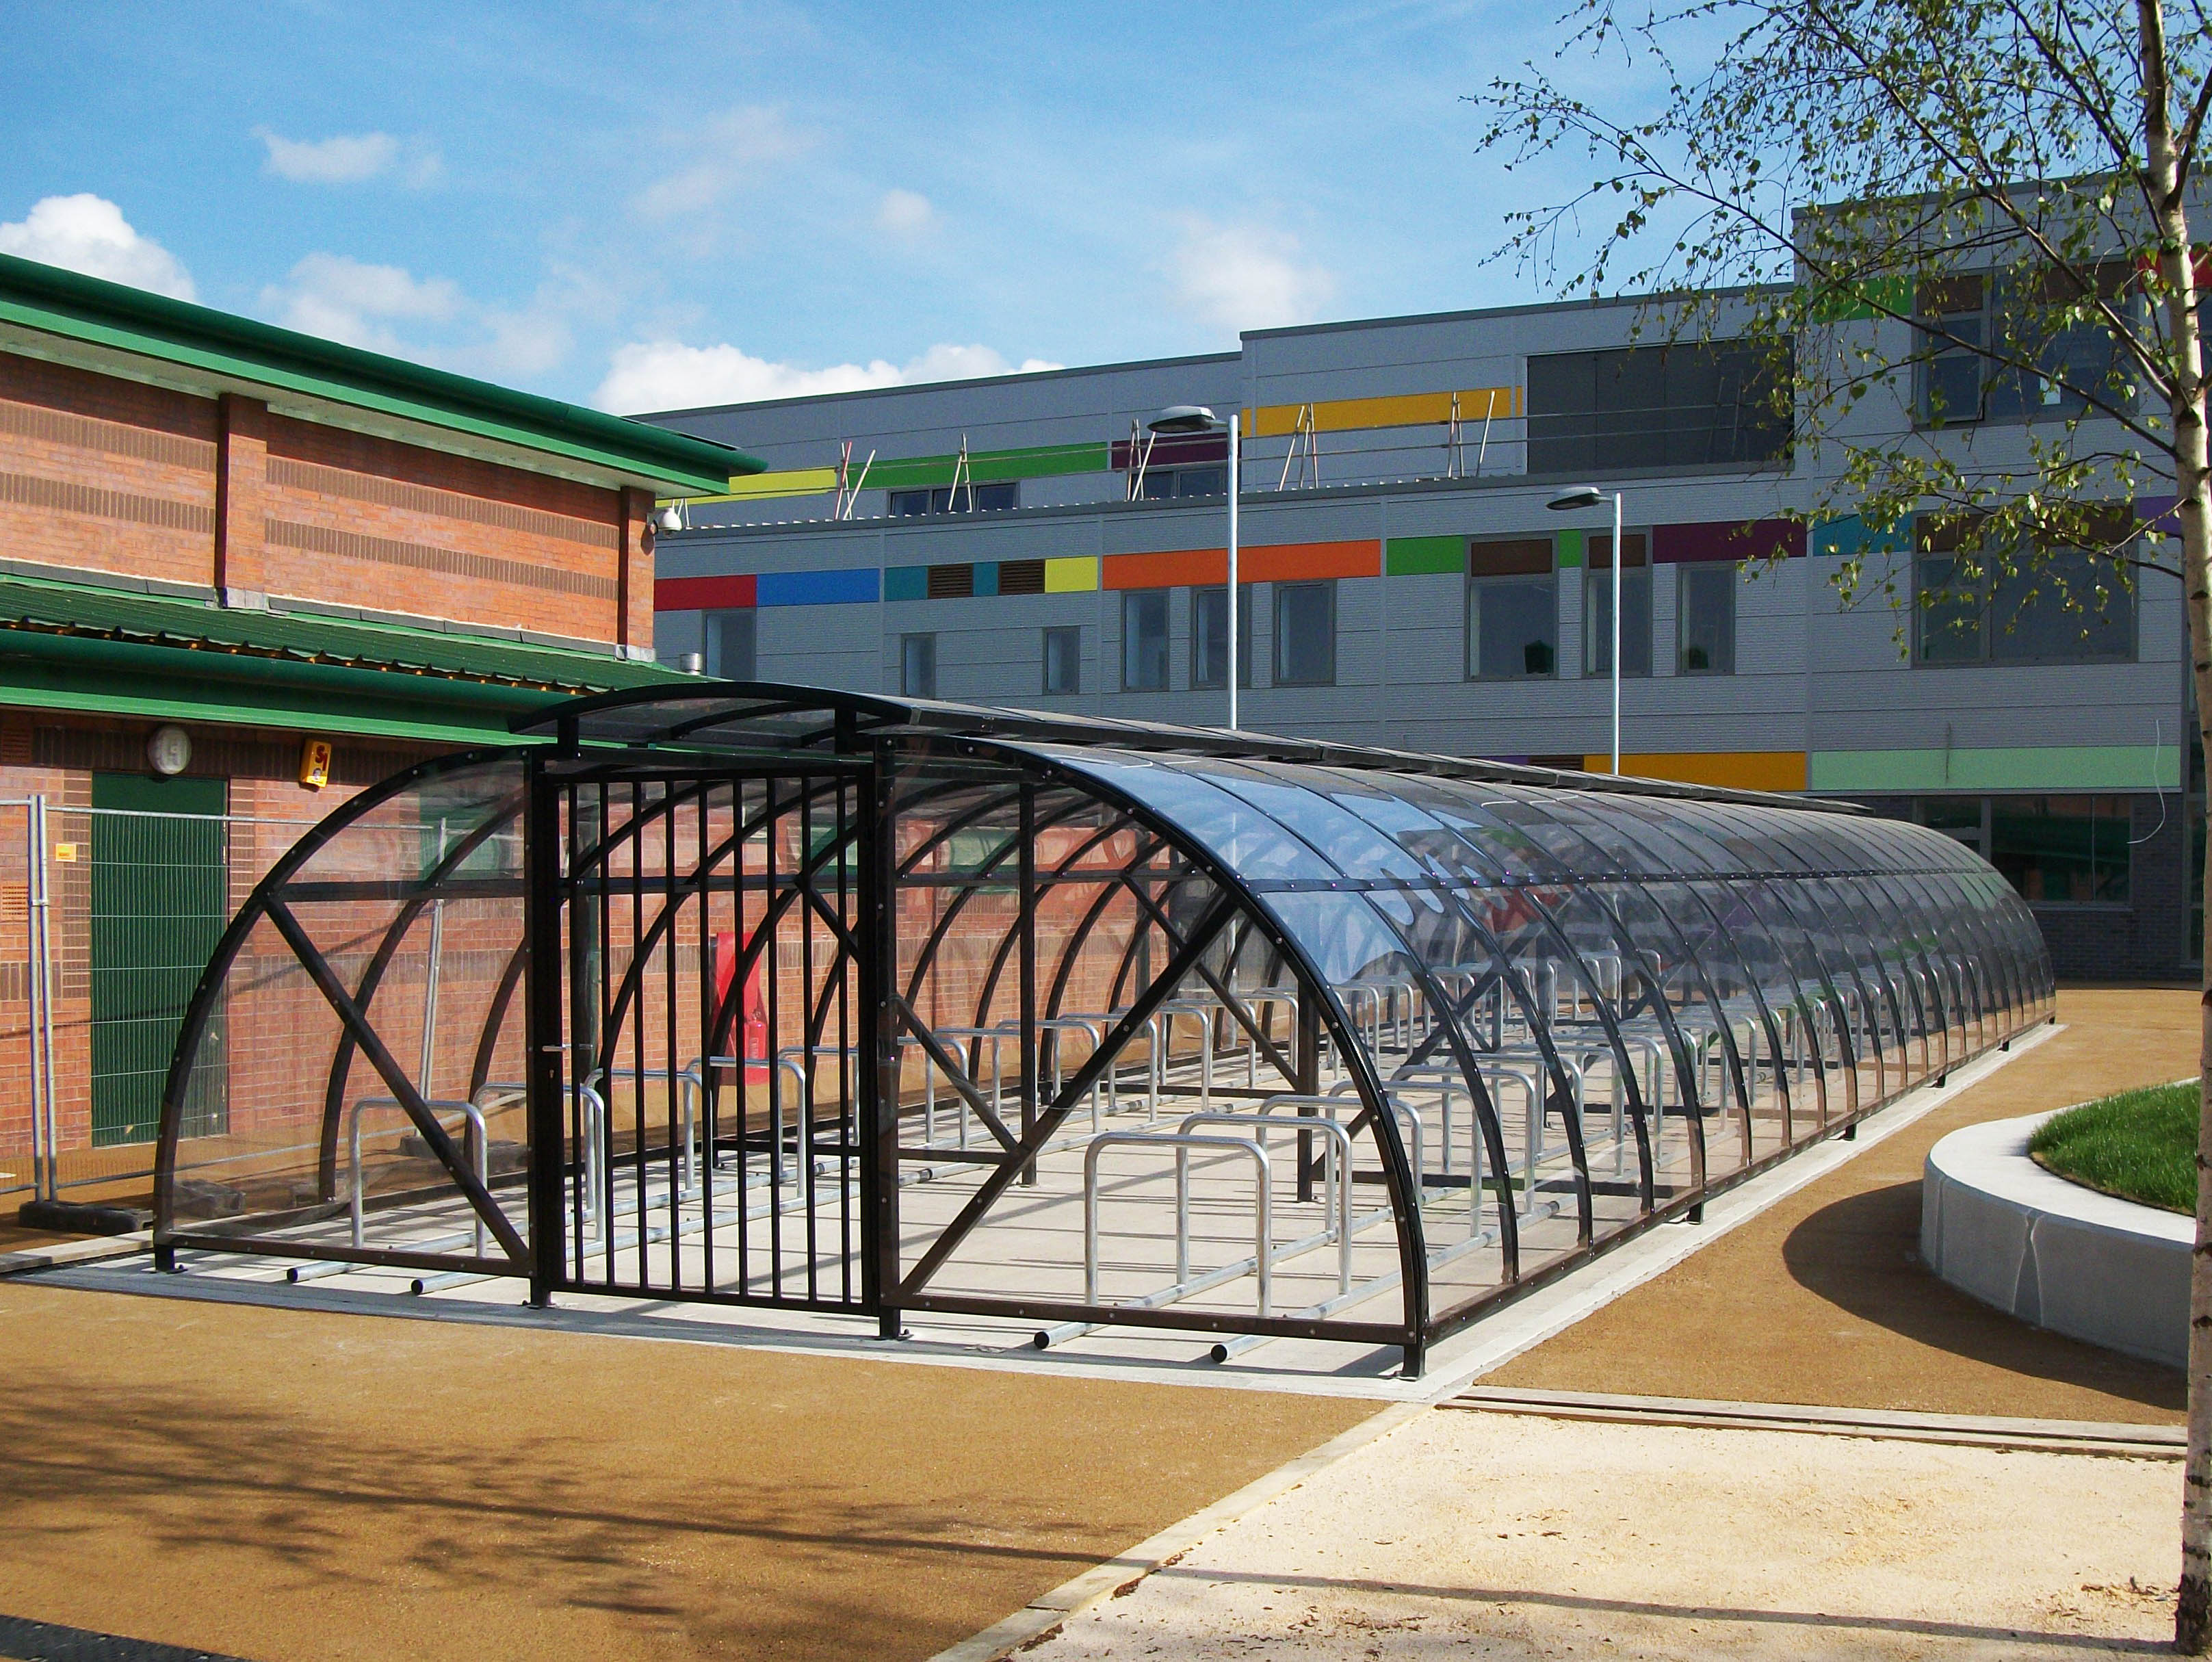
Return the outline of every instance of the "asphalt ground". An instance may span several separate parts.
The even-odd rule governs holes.
[[[2183,1374],[2027,1326],[1947,1286],[1925,1269],[1917,1257],[1922,1165],[1936,1141],[1962,1125],[2043,1111],[2127,1088],[2195,1075],[2199,1045],[2200,995],[2189,989],[2063,989],[2057,1009],[2065,1029],[1936,1111],[1572,1327],[1483,1376],[1484,1385],[1724,1400],[2118,1422],[2180,1422],[2185,1404]]]

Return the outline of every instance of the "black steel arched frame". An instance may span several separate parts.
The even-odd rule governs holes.
[[[890,1335],[911,1312],[1400,1346],[1413,1371],[1433,1341],[1858,1120],[2051,1015],[2051,971],[2031,915],[1976,855],[1933,832],[1803,800],[1199,730],[738,683],[635,690],[562,706],[500,747],[428,761],[343,805],[278,861],[229,925],[193,996],[168,1074],[157,1155],[155,1248],[165,1267],[238,1251],[441,1275],[526,1276],[535,1302],[572,1290],[779,1304],[872,1318]],[[1359,1289],[1293,1311],[1236,1309],[1208,1295],[1237,1266],[1190,1275],[1138,1297],[1069,1296],[1066,1264],[1036,1282],[975,1266],[1012,1196],[1045,1191],[1087,1148],[1079,1111],[1105,1091],[1197,1071],[1226,1108],[1200,1116],[1221,1146],[1277,1103],[1298,1105],[1294,1210],[1340,1181],[1380,1190]],[[454,906],[470,920],[468,987],[441,1003],[441,922]],[[299,1068],[240,1068],[233,1029],[300,1035]],[[214,1140],[185,1111],[210,1070],[224,1070],[231,1123]],[[920,1129],[916,1076],[957,1105],[957,1147]],[[485,1152],[494,1099],[520,1117],[520,1149],[495,1171]],[[406,1126],[362,1154],[363,1100],[395,1107]],[[1142,1156],[1170,1147],[1150,1115],[1109,1140]],[[1173,1011],[1203,1012],[1201,1055],[1181,1045]],[[1220,1055],[1243,1057],[1247,1086],[1212,1083]],[[1466,1102],[1464,1171],[1453,1170],[1455,1100]]]

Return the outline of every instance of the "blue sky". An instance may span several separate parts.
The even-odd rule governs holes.
[[[1462,96],[1556,48],[1554,1],[1358,0],[1310,5],[559,3],[198,0],[191,6],[12,0],[0,79],[0,247],[556,396],[627,411],[972,373],[1223,350],[1245,328],[1539,299],[1543,276],[1485,260],[1504,237],[1502,214],[1560,194],[1566,174],[1513,172],[1477,152],[1481,116]],[[1575,64],[1595,85],[1619,70]]]

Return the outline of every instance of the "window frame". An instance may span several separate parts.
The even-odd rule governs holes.
[[[1041,696],[1067,697],[1081,694],[1081,625],[1076,624],[1047,626],[1042,629],[1041,644]],[[1056,687],[1053,685],[1054,647],[1056,640],[1061,643],[1065,659],[1070,669],[1067,685]]]
[[[2036,556],[2036,563],[2023,577],[2008,580],[1994,565],[1999,557],[1993,551],[1977,556],[1984,568],[1972,600],[1954,599],[1934,608],[1922,598],[1933,591],[1927,575],[1930,566],[1955,563],[1961,557],[1955,546],[1929,546],[1944,532],[1942,525],[1926,515],[1915,527],[1911,567],[1911,667],[1917,670],[2023,668],[2051,666],[2087,667],[2129,665],[2142,662],[2142,608],[2139,587],[2119,590],[2127,607],[2124,649],[2101,652],[2080,649],[2079,631],[2075,632],[2077,649],[2064,653],[2000,654],[1999,640],[2016,634],[2002,622],[2019,616],[2021,601],[2005,606],[2004,585],[2008,581],[2036,583],[2038,573],[2055,559],[2069,556],[2096,558],[2089,550],[2055,547]],[[1970,602],[1976,609],[1972,651],[1942,656],[1930,656],[1930,642],[1948,636],[1953,642],[1969,639],[1967,630],[1932,627]]]
[[[1122,590],[1121,652],[1121,690],[1125,692],[1163,692],[1171,691],[1171,623],[1170,616],[1170,590],[1164,587]],[[1150,611],[1155,605],[1158,609],[1158,663],[1159,678],[1157,684],[1132,678],[1134,663],[1138,630],[1133,626],[1139,610]]]
[[[1655,672],[1655,622],[1650,534],[1648,529],[1624,529],[1622,541],[1632,555],[1620,573],[1625,613],[1631,592],[1642,591],[1642,630],[1632,629],[1630,618],[1623,616],[1621,632],[1624,660],[1620,678],[1625,680],[1652,679]],[[1607,532],[1586,536],[1582,618],[1583,679],[1612,679],[1610,662],[1599,662],[1600,649],[1610,659],[1612,643],[1610,629],[1600,633],[1595,627],[1599,612],[1593,598],[1600,588],[1609,613],[1612,598],[1611,533]],[[1599,545],[1608,545],[1607,563],[1602,567],[1596,563]],[[1634,667],[1637,654],[1629,649],[1632,641],[1640,651],[1643,667]]]
[[[1464,636],[1463,679],[1468,681],[1503,683],[1559,679],[1560,673],[1559,580],[1553,539],[1546,536],[1470,538],[1466,557],[1462,610]],[[1541,587],[1547,593],[1543,612],[1549,622],[1550,667],[1544,671],[1498,672],[1484,669],[1481,661],[1478,595],[1487,590]]]
[[[1273,640],[1271,685],[1279,687],[1316,687],[1337,685],[1337,643],[1338,624],[1337,581],[1332,578],[1275,583],[1273,587]],[[1291,639],[1286,614],[1294,597],[1318,591],[1327,596],[1326,675],[1319,678],[1293,677],[1286,673],[1285,663]]]
[[[1226,674],[1202,677],[1205,636],[1200,617],[1201,596],[1225,595],[1226,585],[1197,585],[1189,589],[1190,655],[1189,685],[1193,691],[1225,691]],[[1240,582],[1238,599],[1238,683],[1240,689],[1249,689],[1255,685],[1255,605],[1254,585]],[[1222,655],[1226,656],[1227,642],[1224,629]]]
[[[2009,426],[2091,418],[2094,415],[2086,396],[2078,403],[2048,396],[2054,377],[1993,362],[1985,353],[1998,349],[2008,326],[2008,292],[2028,274],[1985,268],[1923,281],[1914,294],[1912,423],[1916,430],[1946,430],[1955,427]],[[1936,416],[1932,408],[1936,367],[1945,361],[1972,362],[1977,394],[1972,413]],[[2104,261],[2094,267],[2100,294],[2122,309],[2140,307],[2140,290],[2131,293],[2133,271],[2125,262]],[[2053,337],[2033,355],[2039,363],[2065,363],[2065,342],[2103,332],[2095,323],[2081,323]],[[2111,350],[2105,377],[2120,365],[2120,344],[2109,337]],[[2044,396],[2033,399],[2023,378],[2031,377],[2044,388]],[[1970,284],[1975,303],[1962,303]],[[1948,345],[1938,331],[1962,343]],[[2025,342],[2012,344],[2025,355]]]
[[[1705,677],[1732,676],[1737,673],[1739,632],[1738,594],[1741,586],[1738,569],[1734,562],[1683,563],[1678,566],[1676,603],[1676,651],[1675,673],[1678,676]],[[1687,661],[1692,645],[1688,637],[1692,614],[1691,594],[1692,588],[1711,580],[1717,574],[1726,581],[1712,584],[1726,595],[1725,665],[1692,667]]]
[[[759,679],[757,609],[750,607],[713,609],[703,613],[702,644],[708,673],[717,679],[746,681]],[[742,673],[732,673],[726,662],[725,630],[744,619],[748,663],[744,664]]]
[[[919,631],[901,634],[900,697],[933,699],[938,697],[938,675],[937,633],[933,631]],[[927,690],[918,689],[913,684],[914,653],[919,647],[926,659]]]

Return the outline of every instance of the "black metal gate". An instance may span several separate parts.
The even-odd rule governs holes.
[[[863,1017],[862,951],[872,770],[863,761],[641,769],[586,758],[552,758],[534,765],[530,791],[530,1081],[533,1148],[562,1155],[532,1160],[532,1218],[561,1217],[560,1227],[533,1227],[534,1292],[576,1291],[856,1312],[875,1306],[867,1207],[874,1024]]]

